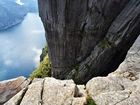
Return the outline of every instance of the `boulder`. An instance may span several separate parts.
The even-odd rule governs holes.
[[[16,78],[8,80],[7,80],[0,82],[0,105],[7,101],[11,98],[16,94],[30,83],[30,81],[24,77],[22,76],[17,78]]]
[[[60,105],[65,104],[65,102],[71,98],[77,97],[78,93],[77,92],[77,88],[75,83],[71,80],[63,80],[65,81],[58,80],[51,78],[49,78],[45,80],[43,91],[43,96],[42,101],[43,99],[44,105],[45,105],[46,102],[48,105],[56,105],[56,104]]]
[[[43,83],[45,81],[41,80],[43,81],[40,81],[33,83],[32,84],[28,86],[28,89],[25,94],[24,97],[23,97],[21,102],[20,105],[41,105],[41,99],[42,95]]]
[[[27,90],[27,86],[26,88],[24,88],[18,93],[7,102],[3,105],[19,105],[19,104],[21,101],[23,97]]]
[[[85,87],[84,85],[78,86],[72,81],[74,80],[59,80],[49,77],[48,77],[44,79],[36,79],[26,88],[25,88],[22,90],[7,102],[3,105],[85,105],[86,103],[86,97]]]
[[[111,73],[106,77],[97,77],[90,80],[86,85],[86,89],[89,95],[90,95],[97,105],[139,105],[140,101],[140,43],[139,45],[140,39],[140,35],[134,44],[128,52],[126,57],[124,61],[121,64],[115,72]]]

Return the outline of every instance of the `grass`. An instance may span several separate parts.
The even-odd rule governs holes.
[[[88,95],[87,98],[87,104],[85,105],[96,105],[94,101],[91,96]]]

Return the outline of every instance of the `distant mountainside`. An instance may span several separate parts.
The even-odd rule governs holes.
[[[28,9],[29,12],[38,12],[38,5],[37,5],[38,3],[37,3],[37,0],[20,0],[23,3],[23,2],[25,7]],[[18,0],[19,1],[19,0]]]
[[[24,16],[29,12],[38,12],[37,1],[38,0],[21,0],[23,1],[17,0],[0,0],[0,30],[3,30],[8,28],[21,22],[24,20]]]

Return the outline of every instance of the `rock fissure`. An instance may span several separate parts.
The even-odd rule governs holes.
[[[16,104],[17,105],[21,105],[19,104],[23,101],[22,100],[26,93],[28,89],[28,87],[26,87],[21,95],[21,99],[20,97],[19,99]],[[6,103],[6,105],[7,105],[7,104]]]
[[[120,85],[122,88],[122,90],[125,90],[125,86],[121,84]]]
[[[42,85],[42,88],[40,94],[40,96],[39,99],[40,97],[39,101],[40,105],[43,105],[43,95],[44,85],[45,79],[44,79],[41,85]]]
[[[129,96],[121,100],[118,100],[120,101],[114,104],[115,105],[116,105],[128,99],[128,97],[129,99],[131,94],[133,94],[131,92],[127,95]]]

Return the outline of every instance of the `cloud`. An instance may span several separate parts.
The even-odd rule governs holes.
[[[8,59],[9,60],[5,60],[4,64],[7,65],[7,66],[12,64],[12,61]]]
[[[40,61],[40,56],[42,52],[42,49],[38,49],[35,47],[34,46],[32,50],[36,53],[36,56],[34,57],[34,61],[36,65],[36,67],[39,65]]]
[[[45,32],[42,30],[33,30],[32,32],[36,34],[39,34]]]
[[[25,4],[20,1],[20,0],[16,0],[15,2],[20,5],[21,5]]]
[[[7,43],[5,44],[11,44],[13,43],[9,40],[4,41]]]

